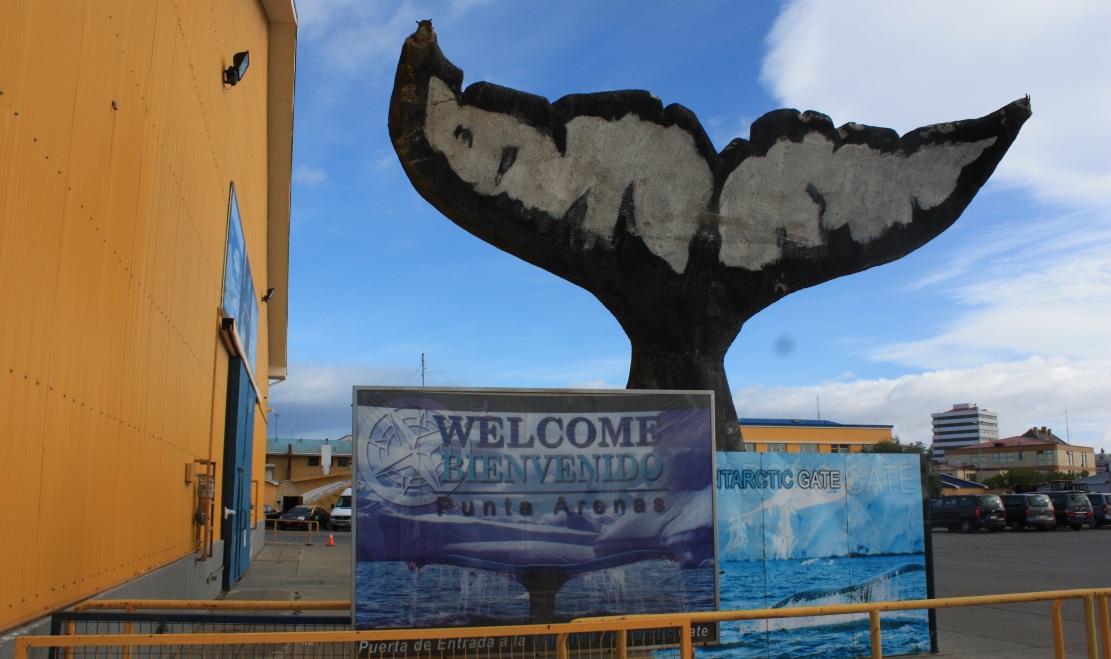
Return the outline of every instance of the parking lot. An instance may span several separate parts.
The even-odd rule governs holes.
[[[1062,530],[1040,532],[1035,530],[965,533],[936,530],[931,534],[934,545],[935,583],[939,597],[1111,586],[1111,574],[1105,562],[1111,549],[1111,528],[1100,529]]]
[[[1111,576],[1105,564],[1111,544],[1111,528],[1099,529],[1015,532],[1011,531],[965,533],[935,530],[933,534],[936,594],[938,598],[1100,587],[1111,587]],[[968,656],[997,657],[1040,657],[1053,655],[1051,608],[1049,602],[984,606],[965,609],[943,609],[938,611],[940,655],[947,656],[958,649]],[[1062,610],[1066,632],[1066,645],[1069,656],[1086,656],[1082,605],[1071,601]]]

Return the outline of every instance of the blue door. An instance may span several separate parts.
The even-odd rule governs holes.
[[[254,409],[256,402],[255,392],[242,359],[234,356],[229,365],[228,394],[224,452],[223,489],[223,510],[217,512],[223,517],[224,559],[224,571],[223,588],[229,590],[249,567],[251,551],[251,488]]]

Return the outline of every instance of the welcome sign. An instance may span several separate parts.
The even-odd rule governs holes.
[[[554,622],[595,615],[714,610],[716,603],[714,505],[713,392],[394,389],[355,387],[353,405],[356,464],[354,617],[357,629]],[[695,632],[695,641],[712,641],[716,630],[704,626]]]

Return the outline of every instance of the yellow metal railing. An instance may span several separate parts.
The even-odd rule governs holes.
[[[130,613],[139,611],[166,610],[195,611],[288,611],[293,612],[316,611],[350,611],[351,604],[349,600],[268,601],[212,600],[112,600],[104,599],[86,601],[73,607],[74,612],[81,612],[95,610],[118,610]],[[117,638],[131,636],[135,625],[131,620],[123,622],[123,633],[119,635],[100,635]],[[66,636],[76,638],[76,621],[69,621],[66,626]],[[132,654],[130,646],[122,646],[121,659],[129,659]],[[67,649],[76,646],[66,646],[67,650],[62,656],[66,659],[72,658],[72,652]]]
[[[853,614],[868,614],[870,626],[871,657],[883,657],[880,614],[884,612],[950,608],[1050,601],[1054,648],[1057,659],[1065,659],[1065,645],[1061,608],[1068,600],[1080,600],[1083,605],[1088,659],[1111,659],[1111,623],[1108,604],[1111,588],[1101,588],[932,599],[752,610],[613,616],[581,619],[561,624],[478,628],[422,629],[352,632],[276,632],[260,634],[90,635],[59,637],[20,637],[16,644],[16,659],[26,659],[28,647],[117,647],[174,645],[178,646],[233,645],[239,643],[355,643],[497,637],[557,634],[556,659],[568,658],[567,637],[591,632],[616,632],[617,646],[606,650],[619,659],[627,656],[624,644],[627,630],[681,628],[678,659],[692,658],[690,628],[696,624]],[[308,601],[286,602],[266,601],[102,600],[83,603],[75,610],[114,609],[133,611],[142,609],[257,610],[351,610],[349,601]]]
[[[319,522],[312,520],[274,520],[274,525],[272,529],[273,535],[272,541],[276,543],[278,538],[279,531],[283,533],[307,536],[307,545],[313,545],[312,539],[319,533]],[[305,530],[299,530],[279,529],[279,524],[286,525],[305,526]]]
[[[129,612],[144,610],[223,611],[263,610],[268,611],[350,611],[351,603],[346,600],[257,601],[235,600],[90,600],[73,607],[74,611],[79,612],[93,610],[119,610]]]
[[[13,659],[30,659],[33,650],[60,649],[69,657],[77,649],[93,649],[92,656],[126,654],[133,648],[142,647],[146,656],[276,656],[303,657],[348,657],[355,656],[400,657],[452,657],[456,659],[499,657],[546,657],[556,659],[575,657],[628,657],[627,631],[672,629],[671,637],[679,640],[677,644],[636,647],[659,657],[670,653],[673,659],[691,659],[690,621],[684,616],[655,616],[651,620],[601,623],[573,623],[440,629],[409,629],[366,631],[282,632],[238,633],[82,635],[62,636],[24,636],[16,639]],[[553,638],[555,643],[525,654],[512,645],[518,639]],[[606,643],[593,643],[606,632],[615,632]],[[280,602],[251,602],[253,606]]]
[[[766,609],[685,613],[691,624],[775,619],[868,613],[870,626],[871,658],[882,659],[882,645],[880,618],[881,612],[950,608],[1044,601],[1052,602],[1052,620],[1055,655],[1057,659],[1065,659],[1063,624],[1060,609],[1066,600],[1081,600],[1083,604],[1088,659],[1100,659],[1098,638],[1102,638],[1102,659],[1111,659],[1111,624],[1108,613],[1108,599],[1111,595],[1111,588],[1102,588],[933,599]],[[600,623],[651,620],[655,614],[634,615],[585,618],[574,622]],[[1097,626],[1096,603],[1098,599],[1099,619]]]

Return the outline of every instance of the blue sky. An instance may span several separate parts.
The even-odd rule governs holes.
[[[389,142],[386,120],[394,73],[403,41],[422,19],[431,19],[446,57],[465,72],[464,86],[484,80],[556,100],[565,94],[640,88],[694,111],[719,150],[765,112],[784,107],[824,112],[837,124],[855,122],[909,131],[919,126],[984,115],[1024,95],[1031,95],[1034,114],[992,178],[953,227],[904,259],[790,295],[748,321],[726,357],[727,376],[741,417],[816,418],[846,423],[892,424],[902,440],[930,442],[930,414],[967,401],[998,413],[1002,437],[1043,425],[1075,443],[1111,449],[1111,122],[1104,117],[1111,104],[1111,4],[1100,1],[1060,3],[1002,0],[899,3],[857,0],[762,2],[590,2],[297,0],[299,24],[290,256],[289,379],[271,387],[268,436],[336,438],[350,432],[352,385],[420,386],[423,382],[429,387],[612,388],[626,385],[630,343],[608,312],[587,292],[474,238],[440,215],[412,189]]]

